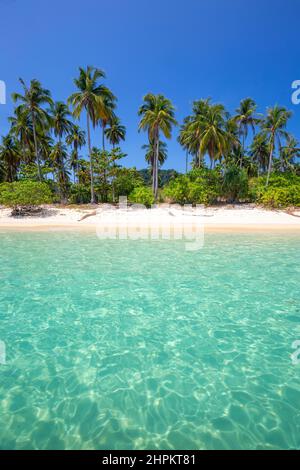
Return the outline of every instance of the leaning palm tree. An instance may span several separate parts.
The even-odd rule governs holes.
[[[268,168],[268,172],[266,182],[266,186],[268,186],[272,169],[273,159],[275,149],[277,144],[280,150],[281,146],[281,138],[287,139],[289,135],[285,129],[288,121],[293,114],[285,108],[276,105],[272,108],[269,108],[266,117],[262,123],[262,131],[265,136],[269,139],[270,150]]]
[[[75,181],[75,175],[76,173],[78,178],[79,164],[79,149],[81,149],[86,143],[85,132],[77,125],[73,125],[71,132],[70,132],[66,138],[66,143],[69,145],[73,146],[73,151],[72,151],[70,164],[73,169],[74,173],[74,183]]]
[[[23,88],[23,95],[19,93],[13,93],[12,98],[14,102],[21,101],[21,105],[17,108],[17,113],[22,113],[27,111],[30,115],[33,131],[35,154],[38,170],[38,177],[41,182],[42,180],[42,176],[40,160],[37,137],[37,127],[43,129],[47,127],[49,120],[47,113],[42,107],[47,104],[51,106],[52,102],[51,95],[49,90],[43,88],[40,82],[36,80],[31,80],[29,88],[25,83],[24,80],[20,78],[19,80]]]
[[[109,126],[105,131],[105,135],[109,142],[113,147],[113,148],[120,143],[120,142],[125,140],[126,133],[126,129],[125,126],[121,125],[120,119],[116,116],[109,122]]]
[[[239,129],[239,133],[242,138],[242,145],[243,155],[245,152],[245,143],[248,136],[249,128],[251,128],[254,136],[255,132],[255,127],[260,121],[256,115],[257,106],[255,102],[252,98],[246,98],[240,102],[240,106],[236,110],[237,115],[234,118],[234,119],[238,125]],[[243,162],[241,157],[240,163],[240,167],[242,167]]]
[[[160,133],[161,131],[166,138],[171,138],[172,125],[177,125],[174,115],[174,107],[169,99],[160,94],[156,95],[149,93],[144,98],[144,103],[140,108],[138,113],[141,118],[139,125],[139,130],[145,130],[148,132],[149,142],[153,142],[155,153],[153,165],[153,170],[152,185],[154,197],[157,198],[158,192],[158,169],[159,151]]]
[[[94,179],[92,155],[91,136],[91,123],[95,127],[101,114],[101,109],[103,112],[106,108],[103,99],[103,85],[99,84],[99,79],[104,78],[105,76],[104,72],[100,69],[89,66],[85,69],[83,68],[79,68],[79,77],[74,80],[74,82],[78,90],[70,96],[68,101],[73,107],[73,114],[78,120],[84,110],[86,112],[88,145],[90,164],[90,174],[91,196],[91,203],[95,203]]]
[[[17,140],[9,134],[2,138],[2,142],[0,146],[0,162],[1,160],[6,182],[12,182],[16,180],[20,161],[20,151]]]

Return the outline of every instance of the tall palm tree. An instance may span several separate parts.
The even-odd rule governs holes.
[[[152,141],[148,144],[142,145],[142,149],[146,151],[145,155],[145,159],[147,163],[151,165],[151,166],[153,172],[153,167],[155,155],[155,151],[156,149]],[[158,162],[159,166],[162,166],[165,162],[167,158],[167,147],[166,143],[160,140],[159,143],[159,149]]]
[[[31,149],[33,142],[33,128],[31,118],[29,113],[26,109],[25,111],[17,107],[14,112],[14,116],[7,118],[11,124],[10,134],[11,134],[17,138],[20,144],[22,151],[22,159],[26,162],[30,162],[32,153]]]
[[[17,93],[12,93],[12,98],[14,102],[20,101],[21,105],[17,109],[17,113],[22,113],[27,111],[30,115],[32,124],[34,141],[35,154],[38,170],[38,177],[41,182],[42,180],[42,176],[40,160],[37,137],[37,128],[43,129],[47,127],[49,120],[47,113],[42,106],[47,104],[51,106],[52,102],[50,91],[42,87],[41,83],[35,79],[31,80],[29,88],[25,83],[24,80],[20,78],[19,80],[23,88],[23,94]]]
[[[262,123],[262,130],[264,134],[269,140],[270,150],[268,168],[268,173],[266,182],[266,186],[268,186],[272,169],[273,157],[276,146],[277,144],[280,150],[281,146],[281,138],[288,139],[288,134],[286,130],[286,126],[288,121],[293,114],[285,108],[276,105],[272,108],[269,108],[266,117]]]
[[[65,202],[67,197],[67,193],[68,173],[65,166],[65,162],[68,158],[68,154],[66,146],[59,141],[53,147],[50,154],[50,158],[57,175],[57,180],[62,202]]]
[[[259,133],[254,138],[250,148],[250,155],[254,162],[258,165],[258,170],[260,167],[264,173],[267,170],[270,152],[270,147],[265,134]]]
[[[257,106],[255,102],[252,98],[246,98],[240,102],[240,106],[236,110],[237,115],[233,119],[238,123],[240,136],[242,136],[242,145],[243,155],[245,152],[245,143],[248,136],[249,128],[251,128],[254,136],[255,132],[255,127],[260,121],[256,116],[256,112]],[[240,165],[242,168],[243,161],[242,157],[240,161]]]
[[[81,149],[86,143],[85,132],[77,125],[73,125],[71,132],[70,132],[66,138],[66,140],[67,144],[73,146],[73,150],[71,156],[71,162],[70,162],[74,172],[74,183],[75,181],[75,173],[77,173],[77,177],[78,177],[79,165],[79,153],[78,155],[79,149]]]
[[[106,128],[109,122],[114,120],[116,117],[114,113],[114,110],[116,106],[115,103],[116,99],[110,90],[106,87],[102,86],[102,96],[101,94],[103,105],[99,105],[98,112],[98,117],[97,122],[99,122],[102,129],[102,150],[105,151],[105,144]]]
[[[14,137],[8,134],[8,135],[2,138],[2,142],[0,146],[0,160],[2,163],[4,171],[6,182],[12,182],[16,180],[19,165],[20,161],[20,151],[18,143]]]
[[[113,148],[120,143],[120,142],[125,140],[126,133],[126,129],[125,126],[121,125],[120,119],[116,116],[109,122],[109,126],[105,131],[105,135],[107,138],[109,142],[113,147]]]
[[[212,168],[217,160],[228,153],[230,146],[229,137],[225,127],[226,123],[227,115],[226,111],[223,105],[215,104],[208,107],[204,116],[199,115],[192,121],[190,128],[191,132],[195,134],[199,140],[199,157],[203,158],[207,153],[210,159]]]
[[[89,66],[85,69],[83,68],[79,68],[79,77],[74,80],[74,82],[78,90],[70,96],[68,102],[71,103],[74,109],[73,114],[78,120],[84,110],[86,112],[88,145],[90,165],[91,203],[95,203],[94,179],[92,155],[91,136],[91,122],[94,128],[98,121],[102,111],[104,116],[106,108],[103,98],[103,85],[99,84],[99,79],[105,78],[104,72],[100,69]]]
[[[51,105],[49,112],[51,127],[53,130],[54,135],[58,138],[59,142],[61,142],[64,135],[71,133],[73,126],[71,119],[70,121],[71,114],[68,107],[65,103],[61,102],[56,102]]]
[[[139,130],[143,129],[148,132],[149,142],[153,142],[155,150],[155,155],[153,165],[153,174],[152,183],[154,197],[157,198],[158,192],[158,167],[159,153],[160,131],[167,139],[171,138],[172,125],[178,125],[174,115],[174,107],[169,99],[160,94],[156,95],[149,93],[144,98],[144,102],[137,113],[142,117],[139,124]]]

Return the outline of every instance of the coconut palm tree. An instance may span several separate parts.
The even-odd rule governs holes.
[[[49,112],[51,127],[55,136],[61,142],[64,135],[71,133],[73,126],[71,119],[70,121],[71,114],[68,107],[65,103],[61,102],[56,102],[51,105]]]
[[[141,118],[139,125],[139,130],[145,130],[148,132],[149,142],[153,142],[155,149],[155,155],[153,165],[153,185],[152,183],[154,197],[157,198],[158,192],[158,171],[159,151],[160,131],[167,139],[171,138],[172,125],[177,125],[177,122],[174,116],[174,107],[169,99],[160,94],[156,95],[149,93],[144,98],[144,102],[137,113]]]
[[[266,118],[262,121],[262,131],[265,136],[269,139],[270,152],[269,157],[268,169],[268,173],[266,181],[266,186],[268,186],[272,169],[273,157],[276,146],[281,147],[281,139],[283,138],[287,139],[289,135],[285,129],[288,121],[293,114],[285,108],[276,105],[272,108],[269,108],[267,114]]]
[[[73,146],[73,150],[71,156],[70,164],[73,169],[74,173],[74,183],[75,181],[75,175],[76,173],[78,178],[79,164],[79,153],[78,155],[79,149],[81,149],[86,143],[85,132],[77,125],[73,125],[71,132],[67,135],[66,139],[66,143],[69,145]]]
[[[95,127],[101,115],[104,115],[106,110],[106,106],[103,99],[103,92],[104,88],[102,84],[99,84],[99,79],[105,78],[104,72],[100,69],[89,66],[85,69],[83,68],[79,68],[79,77],[74,80],[74,82],[78,90],[70,96],[68,101],[73,107],[73,114],[78,120],[84,110],[86,112],[88,145],[90,165],[91,203],[95,203],[94,179],[92,155],[91,136],[91,123]]]
[[[256,115],[257,106],[255,102],[252,98],[246,98],[240,102],[240,106],[236,110],[237,115],[234,118],[234,119],[238,125],[239,129],[239,133],[242,138],[242,145],[243,155],[245,152],[245,143],[248,136],[249,128],[251,128],[254,136],[255,134],[255,126],[259,124],[260,121]],[[241,168],[243,163],[241,158],[240,164]]]
[[[109,122],[109,127],[105,129],[105,135],[111,145],[112,145],[114,149],[117,144],[118,146],[120,142],[125,140],[126,133],[126,129],[125,126],[121,125],[120,119],[116,116]]]
[[[296,159],[300,158],[300,153],[299,142],[291,135],[289,135],[286,142],[286,146],[280,148],[280,161],[281,171],[284,171],[286,169],[294,170],[294,164],[296,163]]]
[[[35,157],[37,164],[39,181],[42,181],[42,176],[40,160],[37,137],[37,128],[43,129],[46,128],[49,123],[49,117],[43,106],[47,104],[51,106],[52,102],[50,91],[42,87],[41,83],[35,79],[31,81],[29,87],[25,84],[24,80],[20,78],[19,80],[23,88],[23,94],[17,93],[12,93],[12,98],[14,102],[22,102],[15,112],[19,113],[24,113],[27,111],[30,115],[33,131]]]
[[[26,109],[25,111],[17,107],[14,112],[14,116],[8,118],[9,122],[11,123],[10,134],[14,136],[19,140],[20,146],[22,150],[22,157],[23,161],[27,163],[31,161],[33,141],[33,128],[31,118],[29,113]]]
[[[52,163],[57,176],[57,180],[62,202],[65,202],[67,197],[67,187],[69,176],[65,166],[65,163],[68,157],[67,147],[59,141],[53,147],[50,154],[50,159]]]
[[[17,141],[12,135],[8,134],[7,136],[2,137],[2,142],[0,146],[0,157],[1,165],[4,171],[5,179],[8,182],[12,182],[16,180],[18,171],[18,166],[19,168],[21,154],[20,153],[20,149]]]
[[[115,103],[116,99],[110,90],[106,87],[102,86],[102,96],[101,94],[103,104],[100,105],[98,111],[97,123],[100,123],[100,127],[102,128],[102,150],[105,151],[105,144],[106,128],[109,122],[114,120],[116,117],[114,113],[114,108],[115,110],[116,105]]]
[[[154,145],[151,141],[149,144],[142,145],[142,149],[146,151],[145,155],[145,159],[147,163],[151,165],[153,171],[153,167],[155,155],[155,150],[156,150]],[[162,166],[165,162],[167,158],[167,144],[164,142],[160,140],[159,143],[159,149],[158,162],[159,166]]]
[[[270,152],[270,148],[265,134],[259,133],[254,138],[250,148],[250,155],[253,161],[258,165],[258,169],[261,168],[263,172],[267,171],[268,164]]]

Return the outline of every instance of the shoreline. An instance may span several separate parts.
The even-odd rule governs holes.
[[[103,205],[95,208],[79,207],[74,208],[51,206],[43,206],[43,213],[39,216],[28,216],[19,218],[10,216],[11,210],[6,208],[0,208],[0,231],[21,231],[25,232],[66,231],[91,232],[106,227],[110,229],[147,230],[170,229],[176,231],[184,229],[185,233],[200,229],[207,233],[214,232],[223,232],[232,233],[241,232],[245,233],[268,232],[280,233],[285,232],[291,232],[300,233],[300,210],[296,210],[291,213],[287,211],[271,210],[250,206],[234,206],[185,208],[175,205],[161,205],[151,210],[140,207],[116,208]]]

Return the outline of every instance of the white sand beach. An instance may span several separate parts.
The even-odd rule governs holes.
[[[194,208],[163,204],[149,210],[142,207],[130,207],[121,208],[108,205],[101,205],[93,207],[84,206],[72,207],[44,206],[42,214],[38,216],[22,217],[12,217],[10,208],[0,208],[0,230],[50,230],[93,230],[105,226],[114,227],[130,225],[136,227],[164,227],[169,225],[176,227],[196,225],[203,226],[206,231],[264,231],[285,230],[300,231],[300,210],[289,211],[279,210],[269,210],[251,205],[231,205],[216,207],[200,207]]]

